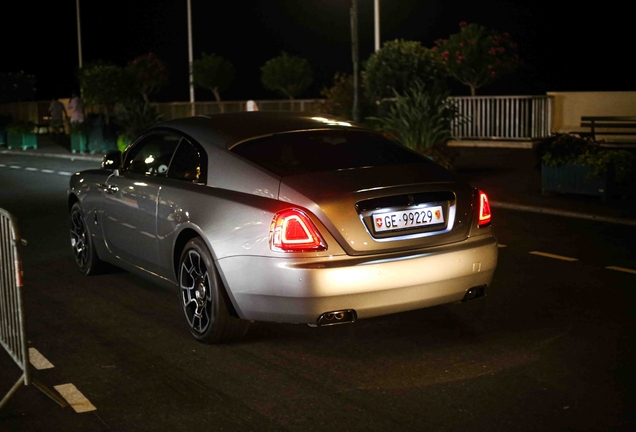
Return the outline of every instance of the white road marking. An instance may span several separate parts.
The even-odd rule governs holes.
[[[44,169],[40,170],[44,173],[55,173],[55,171],[54,170],[46,169]]]
[[[64,171],[60,171],[56,173],[59,173],[57,174],[64,175],[72,175],[72,173]]]
[[[88,399],[72,384],[68,383],[70,384],[66,384],[55,386],[54,387],[62,396],[77,413],[92,411],[96,410],[96,407],[92,405]]]
[[[39,169],[32,167],[26,167],[25,170],[30,171],[39,171]]]
[[[0,167],[6,167],[6,165],[4,164],[0,164]]]
[[[21,166],[11,165],[10,168],[15,169],[19,169],[23,168]]]
[[[563,256],[547,253],[536,251],[531,251],[530,254],[542,256],[561,260],[568,261],[578,261],[578,259],[569,257]]]
[[[31,364],[38,370],[54,368],[54,365],[47,360],[37,349],[33,348],[29,348],[29,359]]]
[[[607,269],[619,271],[634,274],[636,274],[636,270],[632,269],[619,267],[615,266],[608,266]]]

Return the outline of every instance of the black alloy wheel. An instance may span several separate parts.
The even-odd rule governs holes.
[[[102,268],[102,262],[97,255],[92,240],[90,232],[87,225],[84,213],[79,203],[75,203],[72,207],[70,213],[70,237],[71,245],[75,261],[81,273],[85,275],[90,275],[97,274]]]
[[[201,238],[195,238],[188,243],[182,252],[179,264],[178,276],[180,289],[180,299],[190,332],[198,341],[206,343],[218,343],[241,338],[248,330],[249,322],[230,316],[224,295],[224,289],[210,253]]]

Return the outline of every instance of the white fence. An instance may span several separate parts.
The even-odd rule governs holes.
[[[452,98],[457,104],[461,117],[452,125],[452,133],[455,139],[471,139],[492,140],[496,139],[513,140],[532,140],[550,136],[552,128],[553,103],[550,97],[546,96],[469,96]]]

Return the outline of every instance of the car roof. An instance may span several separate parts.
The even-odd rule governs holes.
[[[372,130],[360,124],[336,117],[324,114],[285,112],[271,112],[255,111],[253,112],[223,113],[174,119],[155,126],[150,129],[171,128],[183,132],[200,142],[210,143],[223,148],[228,149],[241,142],[252,139],[279,133],[292,132],[307,130],[323,130],[328,129],[339,130],[354,129],[371,131]]]

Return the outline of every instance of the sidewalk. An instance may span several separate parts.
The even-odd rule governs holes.
[[[489,197],[493,208],[501,208],[558,215],[568,217],[596,220],[605,222],[636,226],[636,199],[626,199],[606,204],[598,197],[575,195],[559,195],[555,194],[543,195],[541,191],[541,176],[539,170],[535,169],[535,158],[533,150],[527,146],[512,144],[508,147],[489,148],[485,147],[453,147],[459,154],[455,166],[457,173],[473,185],[485,191]],[[0,154],[13,154],[63,158],[100,162],[103,156],[99,154],[72,154],[68,137],[56,142],[50,135],[38,135],[38,149],[10,150],[0,147]]]

